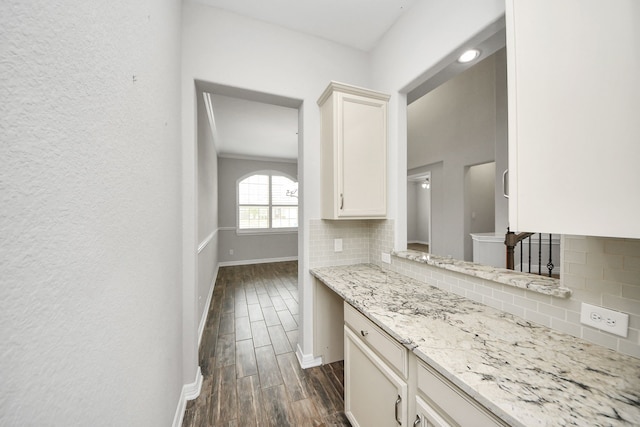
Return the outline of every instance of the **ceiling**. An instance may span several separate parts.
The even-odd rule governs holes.
[[[387,31],[403,13],[407,11],[416,0],[253,0],[195,0],[199,3],[233,12],[237,14],[274,24],[296,31],[316,36],[364,51],[370,51]]]
[[[195,0],[200,3],[325,39],[364,51],[370,51],[397,20],[417,0],[206,0]],[[221,157],[261,158],[296,161],[298,142],[298,107],[279,100],[272,102],[261,95],[247,93],[236,96],[232,89],[218,87],[202,88],[202,93],[210,93],[212,126],[217,151]]]
[[[297,160],[298,136],[298,108],[292,108],[261,102],[216,94],[209,94],[213,116],[214,137],[218,153],[223,157],[257,158],[262,159],[268,158],[289,161]]]

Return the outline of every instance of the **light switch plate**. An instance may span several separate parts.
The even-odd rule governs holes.
[[[581,303],[581,323],[610,333],[624,337],[627,337],[628,333],[628,326],[629,316],[628,314],[589,304],[585,303]]]

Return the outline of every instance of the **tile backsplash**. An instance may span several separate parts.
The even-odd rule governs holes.
[[[364,220],[342,221],[310,220],[310,267],[364,263],[371,263],[406,275],[422,282],[453,292],[528,320],[635,357],[640,357],[640,240],[576,236],[562,236],[561,279],[562,285],[570,288],[573,292],[571,297],[567,299],[553,297],[403,259],[392,257],[392,265],[382,263],[381,252],[389,253],[394,247],[394,220]],[[629,333],[626,339],[580,324],[581,301],[598,305],[629,314]],[[334,252],[334,241],[337,237],[343,239],[343,252]]]
[[[629,314],[629,334],[627,338],[622,338],[582,325],[582,337],[588,340],[640,358],[640,239],[629,239],[576,236],[564,236],[562,244],[563,250],[563,284],[573,290],[572,300],[589,303]],[[579,310],[571,315],[579,315]]]
[[[370,221],[366,220],[328,220],[312,219],[310,222],[310,268],[335,265],[344,265],[370,262],[369,248],[370,234]],[[342,252],[334,252],[334,239],[342,239]]]

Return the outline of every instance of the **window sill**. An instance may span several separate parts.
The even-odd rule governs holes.
[[[298,234],[298,228],[279,228],[277,229],[236,229],[236,235],[240,236],[261,235],[275,235],[294,234]]]

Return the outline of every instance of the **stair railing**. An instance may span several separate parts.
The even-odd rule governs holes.
[[[524,261],[523,240],[527,239],[528,247],[528,273],[543,275],[542,270],[542,249],[543,243],[542,238],[542,234],[538,232],[538,272],[532,271],[531,266],[531,259],[532,255],[531,244],[531,236],[537,233],[527,232],[514,233],[508,228],[505,236],[506,254],[506,267],[511,270],[515,270],[515,248],[520,244],[520,271],[523,271]],[[548,272],[544,274],[552,278],[552,274],[554,267],[552,260],[552,235],[549,233],[549,241],[548,260],[546,265]]]

